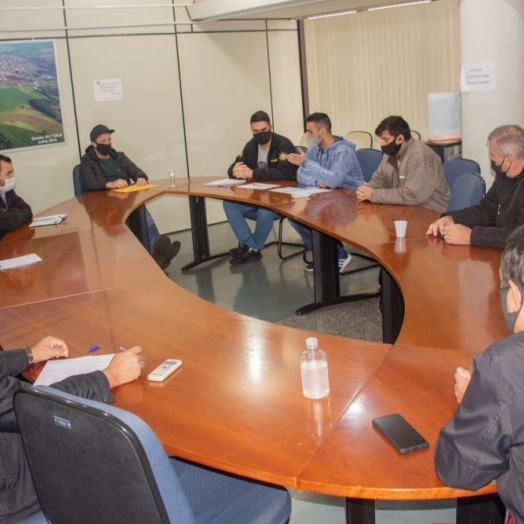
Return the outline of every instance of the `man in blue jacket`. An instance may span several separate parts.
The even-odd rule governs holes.
[[[306,118],[306,136],[308,144],[307,154],[297,153],[288,155],[288,161],[298,166],[297,180],[301,186],[327,188],[334,189],[339,187],[346,188],[356,188],[365,183],[361,167],[356,157],[354,144],[332,134],[330,117],[324,113],[313,113]],[[312,250],[312,238],[311,229],[295,221],[290,221],[293,226],[300,234],[308,250]],[[340,245],[338,259],[339,270],[341,274],[346,268],[351,258],[344,248]],[[313,272],[313,264],[309,264],[305,270]]]

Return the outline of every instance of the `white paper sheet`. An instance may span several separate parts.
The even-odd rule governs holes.
[[[306,198],[314,194],[318,193],[322,193],[332,191],[331,189],[317,188],[307,188],[287,187],[283,187],[285,188],[272,189],[273,192],[288,194],[292,196],[292,198]]]
[[[30,223],[29,227],[38,227],[43,226],[56,225],[62,222],[67,218],[67,214],[57,214],[59,215],[54,215],[42,217],[34,218],[32,222]]]
[[[245,180],[238,179],[234,179],[226,178],[227,179],[216,180],[218,181],[209,182],[205,184],[206,186],[217,187],[226,187],[240,185],[245,184]]]
[[[74,375],[77,375],[105,369],[109,364],[114,356],[114,354],[105,355],[91,356],[67,359],[52,360],[48,361],[35,382],[35,385],[49,385]]]
[[[26,255],[9,259],[0,260],[0,271],[22,267],[40,262],[42,259],[37,255],[33,253],[33,254]]]
[[[249,189],[268,190],[280,187],[278,184],[258,183],[251,183],[243,185],[243,189]]]

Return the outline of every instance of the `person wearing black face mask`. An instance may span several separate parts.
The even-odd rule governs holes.
[[[524,129],[516,125],[503,125],[492,131],[488,136],[489,154],[491,167],[495,175],[495,179],[491,187],[479,205],[444,214],[436,221],[429,226],[427,233],[436,236],[440,235],[448,243],[453,244],[472,245],[494,247],[504,247],[507,239],[513,230],[524,223]]]
[[[417,205],[441,212],[446,210],[450,194],[449,188],[442,169],[442,164],[438,155],[423,142],[412,138],[410,128],[407,122],[400,116],[390,116],[383,120],[374,132],[380,139],[383,159],[370,181],[357,189],[357,198],[361,201],[369,200],[374,203],[409,205]]]
[[[442,429],[435,448],[435,467],[440,480],[447,486],[463,489],[476,490],[496,479],[498,493],[515,523],[524,523],[524,502],[520,486],[521,480],[524,476],[524,400],[524,292],[524,226],[519,226],[508,239],[502,256],[500,272],[501,284],[501,305],[508,328],[511,335],[493,344],[482,353],[473,358],[471,370],[457,368],[455,375],[455,393],[459,406],[450,422]]]
[[[296,180],[297,167],[287,161],[286,156],[290,153],[294,153],[295,149],[290,140],[273,132],[269,115],[263,111],[258,111],[251,116],[250,123],[252,138],[245,146],[242,152],[228,169],[228,177],[242,179],[248,181]],[[273,221],[280,217],[276,212],[263,208],[224,200],[223,207],[227,218],[240,245],[230,250],[231,259],[229,264],[236,266],[261,260],[262,256],[261,251],[273,226]],[[256,213],[255,230],[251,230],[246,219],[246,214]]]
[[[86,149],[80,164],[80,181],[84,192],[117,189],[134,184],[138,187],[146,185],[148,181],[147,175],[126,156],[123,152],[119,152],[112,148],[112,135],[115,129],[110,129],[106,126],[99,124],[92,129],[90,136],[91,143]],[[176,241],[172,242],[167,235],[161,235],[150,213],[146,207],[145,215],[149,241],[149,250],[153,258],[164,271],[180,250],[180,242]]]

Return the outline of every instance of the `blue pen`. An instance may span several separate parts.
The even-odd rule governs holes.
[[[91,353],[98,350],[99,348],[100,350],[100,345],[92,345],[94,346],[90,346],[87,352],[87,353]]]

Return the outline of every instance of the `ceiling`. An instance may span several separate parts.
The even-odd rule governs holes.
[[[418,0],[195,0],[195,2],[187,8],[192,21],[208,21],[224,19],[244,19],[249,18],[278,19],[303,19],[308,17],[354,10],[359,10],[401,3],[413,3]]]

